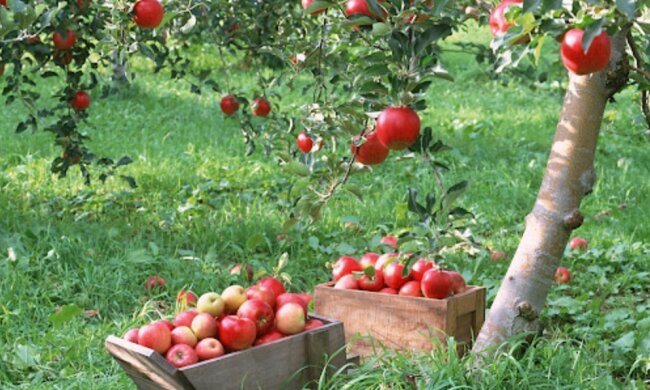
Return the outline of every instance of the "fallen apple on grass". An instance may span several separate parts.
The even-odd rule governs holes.
[[[561,284],[566,284],[570,282],[571,278],[571,274],[568,268],[563,266],[559,266],[561,267],[558,267],[554,276],[554,282]]]

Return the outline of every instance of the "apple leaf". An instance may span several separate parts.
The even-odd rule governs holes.
[[[72,304],[73,305],[66,305],[56,312],[50,315],[49,319],[52,323],[54,327],[59,327],[66,323],[70,321],[75,317],[79,316],[83,314],[83,310],[76,305]]]
[[[616,9],[620,12],[624,14],[631,20],[635,18],[636,5],[636,1],[634,0],[616,0]]]
[[[586,28],[583,36],[582,43],[583,50],[586,54],[590,46],[596,36],[600,35],[603,26],[606,20],[607,19],[600,19],[592,23]]]

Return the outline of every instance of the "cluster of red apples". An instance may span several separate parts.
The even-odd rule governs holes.
[[[584,33],[584,29],[573,28],[564,32],[561,38],[561,59],[566,69],[578,75],[587,75],[604,69],[608,64],[611,53],[611,44],[609,34],[604,30],[597,36],[593,40],[587,52],[584,51],[582,44]],[[509,8],[518,4],[522,4],[524,0],[505,0],[499,4],[492,10],[489,20],[491,31],[494,37],[502,36],[513,26],[506,18]],[[529,42],[529,36],[524,36],[513,43],[518,44]]]
[[[397,295],[438,299],[444,299],[452,295],[461,293],[467,289],[464,278],[459,273],[452,271],[446,271],[439,269],[435,262],[422,258],[416,260],[408,271],[402,260],[406,256],[401,256],[397,253],[391,253],[380,255],[376,253],[366,253],[358,260],[349,256],[340,257],[333,266],[332,275],[335,282],[334,288],[361,290]]]
[[[254,116],[263,117],[268,116],[271,111],[271,107],[270,103],[267,99],[263,97],[259,97],[254,100],[251,105],[251,111]],[[220,104],[221,109],[223,113],[227,116],[231,116],[239,110],[240,104],[236,97],[232,95],[226,95],[221,99]]]
[[[201,361],[217,358],[230,352],[238,351],[273,342],[284,337],[322,326],[321,320],[307,317],[308,307],[311,297],[308,293],[288,293],[280,281],[272,277],[264,277],[256,284],[248,288],[237,285],[232,285],[219,294],[215,292],[208,292],[199,297],[191,291],[182,290],[177,293],[177,301],[182,308],[190,308],[177,314],[173,321],[162,319],[128,331],[124,336],[126,340],[154,350],[165,356],[167,361],[177,367],[185,367]],[[165,287],[165,280],[157,276],[153,276],[145,283],[145,288]]]

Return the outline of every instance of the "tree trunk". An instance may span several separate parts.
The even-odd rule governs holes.
[[[537,331],[539,313],[542,309],[572,230],[580,226],[583,218],[579,210],[581,201],[591,190],[595,180],[594,159],[599,131],[607,100],[624,85],[627,79],[625,56],[625,32],[616,35],[612,41],[612,54],[608,69],[591,75],[580,76],[570,73],[569,84],[544,176],[533,210],[526,218],[526,227],[518,248],[506,274],[487,318],[476,340],[473,351],[485,355],[492,352],[506,340],[519,333]]]

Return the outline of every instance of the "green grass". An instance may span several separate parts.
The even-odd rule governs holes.
[[[147,64],[138,64],[139,76],[133,88],[102,100],[96,95],[88,126],[92,150],[99,155],[129,155],[136,161],[122,172],[136,177],[139,187],[133,191],[116,178],[87,188],[75,170],[63,181],[49,174],[49,162],[60,152],[51,145],[50,134],[12,134],[23,112],[17,105],[3,108],[0,133],[0,387],[49,388],[126,388],[132,384],[103,348],[103,339],[158,316],[158,311],[171,312],[175,291],[188,286],[199,292],[218,290],[237,280],[227,272],[235,262],[250,261],[259,270],[271,271],[283,252],[290,254],[287,269],[293,290],[307,290],[329,277],[325,264],[352,249],[356,254],[374,246],[382,224],[397,230],[417,222],[405,210],[406,187],[413,186],[424,192],[434,187],[429,171],[412,160],[390,159],[371,173],[352,177],[364,190],[364,203],[344,194],[336,197],[318,224],[290,229],[285,240],[276,240],[288,215],[283,190],[292,179],[272,161],[258,152],[248,159],[235,122],[225,120],[218,109],[218,95],[191,95],[186,84],[147,74]],[[575,277],[570,285],[553,287],[544,316],[545,335],[522,355],[503,354],[481,368],[480,379],[465,369],[472,362],[441,351],[416,357],[387,353],[357,369],[353,375],[339,374],[321,387],[367,389],[391,383],[397,388],[492,388],[577,388],[647,387],[650,374],[650,223],[649,147],[631,89],[625,91],[607,109],[596,165],[599,179],[594,191],[582,204],[586,222],[576,233],[590,240],[590,251],[567,255],[564,261]],[[472,185],[459,203],[477,215],[471,232],[487,248],[514,252],[539,185],[561,105],[560,88],[531,88],[491,79],[465,55],[452,52],[447,58],[457,83],[436,82],[422,121],[453,149],[444,156],[453,169],[444,177],[448,184],[468,178]],[[459,253],[450,254],[446,262],[474,283],[487,286],[492,299],[508,264],[491,262],[487,249],[472,257]],[[56,326],[49,317],[64,304],[99,312],[98,316],[80,316]],[[148,275],[164,275],[168,287],[160,293],[147,293],[142,286]],[[232,84],[246,86],[255,75],[242,71],[228,76]],[[284,93],[284,111],[302,104],[299,92]],[[355,233],[343,227],[349,218],[356,218],[363,229]],[[40,85],[46,96],[52,85]]]

